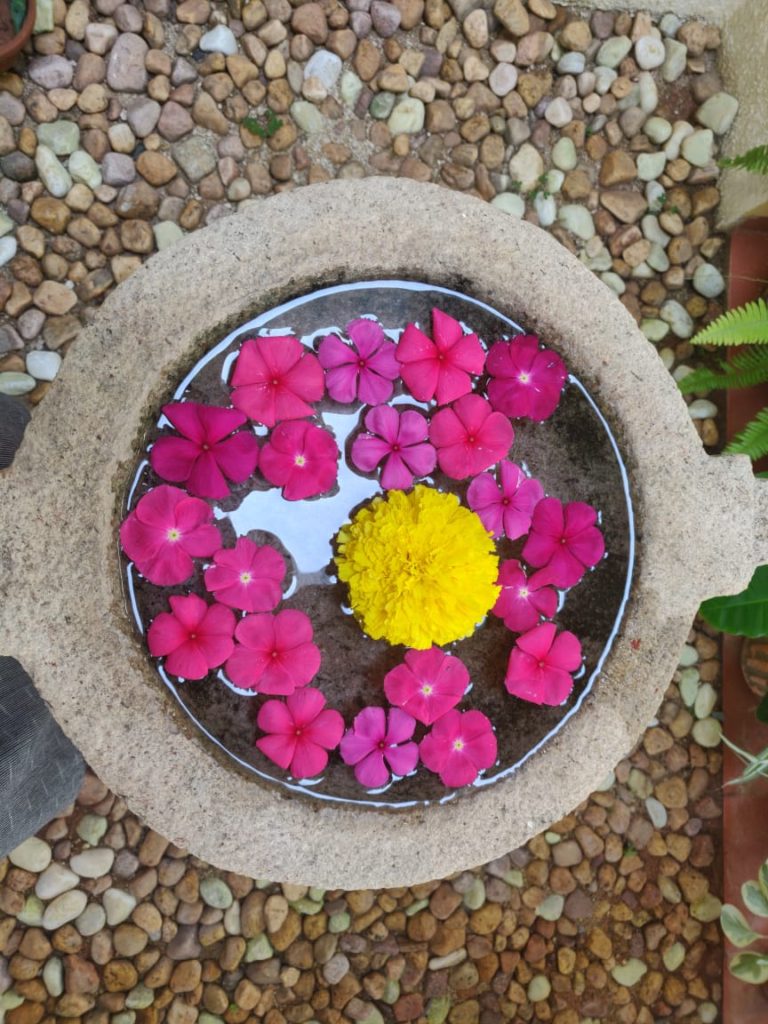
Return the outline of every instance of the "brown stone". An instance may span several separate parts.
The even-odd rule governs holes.
[[[655,786],[655,794],[658,800],[667,808],[682,808],[686,806],[688,796],[686,786],[684,780],[679,777],[671,777],[663,780]]]
[[[71,954],[65,958],[65,989],[68,994],[98,994],[100,981],[97,969],[89,960],[77,955]]]
[[[321,44],[326,41],[328,34],[328,25],[322,3],[310,2],[295,9],[291,18],[291,25],[295,32],[305,35],[316,44]]]
[[[136,163],[137,170],[148,183],[153,186],[160,186],[166,184],[176,176],[177,168],[173,161],[166,155],[158,151],[145,150],[138,157]]]
[[[127,251],[143,254],[148,254],[154,250],[154,235],[151,227],[146,221],[138,219],[131,219],[123,222],[120,227],[120,239],[123,246]],[[141,860],[141,849],[138,854]]]
[[[600,203],[614,216],[623,223],[635,223],[647,210],[647,202],[641,193],[629,190],[611,190],[600,192]]]
[[[199,960],[186,960],[177,964],[173,971],[170,980],[170,987],[173,992],[177,993],[184,993],[194,991],[201,979],[202,966]]]
[[[56,316],[66,314],[76,305],[77,299],[74,291],[62,284],[52,281],[44,281],[35,291],[33,295],[34,304],[45,313]]]
[[[103,983],[107,992],[120,992],[127,991],[134,987],[138,980],[138,974],[133,964],[126,960],[113,960],[104,966],[103,975]]]
[[[527,11],[523,5],[522,0],[496,0],[492,11],[506,30],[513,35],[522,36],[530,31],[530,19]]]
[[[635,162],[629,153],[622,150],[613,150],[604,157],[600,170],[599,181],[602,186],[608,187],[633,181],[637,174],[637,168]]]
[[[56,198],[45,196],[40,196],[33,201],[30,210],[30,214],[33,220],[47,230],[55,234],[60,234],[65,230],[71,216],[71,212],[64,202]]]

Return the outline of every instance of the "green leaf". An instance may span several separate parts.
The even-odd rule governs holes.
[[[267,138],[267,131],[256,118],[248,116],[243,119],[242,124],[247,130],[263,139]]]
[[[763,299],[760,298],[722,314],[691,339],[692,344],[733,345],[768,342],[768,307]]]
[[[768,982],[768,955],[755,953],[740,953],[729,962],[729,969],[732,975],[740,980],[750,984],[761,985]]]
[[[768,901],[768,859],[760,867],[758,875],[758,884],[763,895]]]
[[[744,948],[761,937],[750,928],[742,912],[736,907],[726,903],[722,908],[720,916],[720,924],[725,935],[731,943],[739,948]]]
[[[27,0],[10,0],[10,10],[13,27],[15,34],[19,32],[23,24],[27,11]]]
[[[687,393],[720,389],[752,387],[768,380],[768,346],[748,349],[735,355],[730,363],[725,361],[720,364],[721,372],[706,368],[696,370],[682,378],[678,385],[681,392]]]
[[[720,631],[754,638],[768,635],[768,564],[757,568],[746,590],[736,595],[712,598],[704,602],[700,609],[700,613],[709,624]]]
[[[760,145],[749,150],[745,153],[732,158],[724,158],[719,161],[720,166],[728,168],[740,168],[755,174],[768,175],[768,145]]]
[[[742,898],[745,905],[752,913],[762,917],[768,917],[768,899],[764,894],[758,882],[750,880],[743,884],[741,890]]]
[[[768,692],[763,698],[757,709],[756,714],[757,720],[768,725]]]
[[[768,453],[768,406],[760,411],[741,433],[736,436],[726,447],[725,452],[729,454],[746,454],[754,461]]]

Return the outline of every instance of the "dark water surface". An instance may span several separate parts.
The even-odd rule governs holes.
[[[556,413],[542,424],[514,420],[515,440],[509,456],[542,482],[545,492],[564,501],[586,501],[599,509],[608,555],[578,586],[562,596],[556,624],[577,634],[586,660],[568,702],[557,708],[538,707],[508,695],[503,685],[507,659],[515,637],[491,614],[472,636],[450,646],[468,667],[473,685],[458,709],[478,708],[490,718],[497,732],[499,758],[474,786],[486,786],[514,771],[532,752],[553,738],[590,690],[616,635],[629,591],[634,559],[634,529],[627,475],[614,438],[591,397],[575,377],[570,376]],[[353,511],[380,491],[378,481],[349,468],[348,450],[366,409],[339,405],[326,397],[318,406],[318,420],[332,432],[342,453],[337,490],[325,497],[288,503],[259,476],[233,488],[231,496],[213,507],[226,546],[244,534],[258,543],[270,542],[284,554],[289,568],[283,607],[298,608],[309,614],[323,661],[314,682],[350,726],[355,713],[368,704],[384,704],[383,675],[402,660],[405,649],[367,638],[345,604],[345,587],[334,579],[332,560],[334,536]],[[464,323],[487,344],[522,331],[515,323],[478,301],[440,287],[384,280],[324,289],[266,312],[225,337],[195,365],[169,398],[229,406],[229,380],[239,347],[247,337],[292,334],[312,349],[329,332],[343,333],[347,322],[362,315],[374,315],[394,340],[409,321],[431,334],[431,309],[435,306]],[[381,791],[365,792],[336,752],[321,779],[301,783],[289,778],[254,747],[256,714],[266,697],[245,695],[229,686],[221,671],[201,681],[177,682],[154,660],[160,679],[204,734],[243,766],[271,782],[314,797],[395,807],[450,798],[454,794],[424,768]],[[201,566],[190,583],[169,589],[149,584],[122,559],[136,625],[143,633],[157,613],[167,609],[167,595],[197,592],[206,597]],[[126,507],[131,508],[146,491],[160,483],[143,455],[136,471]],[[427,482],[465,498],[468,482],[453,482],[437,471]],[[517,556],[523,543],[503,541],[497,547],[501,558]],[[146,446],[170,429],[161,417]],[[419,406],[406,394],[395,396],[397,405]],[[556,339],[541,339],[556,350]]]

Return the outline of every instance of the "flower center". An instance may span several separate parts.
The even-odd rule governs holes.
[[[476,437],[473,435],[469,435],[467,439],[468,443],[471,444],[475,444],[476,442]]]
[[[271,658],[274,659],[278,658],[279,654],[278,650],[273,650],[271,653]]]
[[[455,739],[453,743],[453,750],[460,751],[464,749],[464,745],[463,740],[459,739]]]
[[[530,375],[526,372],[521,372],[518,376],[518,382],[525,384],[529,383],[530,379]]]
[[[401,447],[399,444],[395,443],[391,447],[392,452],[399,452]]]
[[[510,504],[510,499],[506,497],[503,497],[501,504],[505,506],[509,506]]]
[[[190,640],[194,640],[197,639],[197,634],[193,632],[189,634],[189,638]]]
[[[302,734],[303,730],[300,728],[296,728],[294,732],[294,735],[298,738],[302,736]]]
[[[175,528],[172,528],[168,530],[166,535],[168,540],[172,542],[175,542],[179,540],[181,536],[181,534],[179,530]]]
[[[538,663],[538,668],[543,669],[546,667],[546,663],[542,660],[541,659]]]
[[[421,689],[421,693],[425,696],[429,696],[433,693],[433,689],[432,685],[428,684],[424,684]]]
[[[387,745],[384,740],[380,741],[379,742],[377,746],[380,751],[384,751],[386,749]]]
[[[529,591],[526,587],[519,588],[519,597],[525,599],[529,598]]]
[[[560,542],[561,545],[565,545],[567,542],[567,538],[565,537],[561,537]]]
[[[252,578],[251,574],[248,572],[243,572],[240,576],[240,583],[247,584],[251,582]]]
[[[206,443],[202,443],[201,447],[203,451],[206,451],[210,450],[210,445]]]
[[[304,467],[306,463],[306,458],[302,455],[296,455],[294,459],[294,464],[299,467]]]
[[[276,377],[271,380],[271,386],[276,387],[279,385],[279,381]]]
[[[362,359],[359,359],[357,364],[359,369],[365,369],[367,364],[365,360],[361,358]]]

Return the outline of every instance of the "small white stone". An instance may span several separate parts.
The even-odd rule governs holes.
[[[718,408],[715,403],[707,399],[696,399],[688,405],[689,416],[693,419],[705,419],[717,416],[718,412]]]
[[[0,239],[0,267],[9,262],[16,256],[17,248],[17,241],[15,237],[5,236]]]
[[[653,153],[642,153],[637,156],[637,175],[640,180],[647,181],[655,180],[663,173],[666,162],[666,158],[664,152],[657,152]]]
[[[719,270],[711,264],[707,263],[703,263],[698,266],[695,271],[693,277],[693,287],[702,295],[709,298],[714,298],[721,294],[725,289],[725,282],[723,277]]]
[[[325,117],[321,114],[317,107],[313,104],[305,100],[296,100],[291,107],[291,116],[301,130],[309,134],[318,133],[325,129],[326,121]]]
[[[52,956],[46,962],[43,968],[42,976],[45,987],[50,996],[57,998],[62,995],[64,987],[63,980],[63,965],[60,957]]]
[[[660,212],[659,209],[663,204],[665,195],[665,189],[659,182],[651,181],[646,184],[645,190],[645,196],[649,206],[654,212]]]
[[[656,144],[660,145],[666,142],[672,134],[672,126],[666,118],[658,117],[650,117],[644,124],[643,131],[650,140]]]
[[[574,169],[577,165],[578,157],[575,145],[572,139],[564,136],[559,139],[552,148],[551,157],[552,161],[556,168],[566,172]]]
[[[653,797],[648,797],[645,801],[646,810],[651,821],[655,828],[660,829],[666,826],[668,819],[668,815],[666,809],[661,802]]]
[[[44,871],[51,862],[52,853],[48,844],[36,836],[32,836],[23,842],[8,854],[11,863],[20,868],[32,873],[38,873]]]
[[[349,107],[354,107],[363,89],[363,81],[352,71],[347,70],[341,75],[340,91],[340,95],[343,102]]]
[[[311,77],[318,79],[325,87],[329,93],[334,89],[342,72],[342,62],[339,56],[327,50],[318,49],[311,57],[305,66],[303,74],[305,80]]]
[[[0,237],[7,235],[15,229],[16,225],[13,220],[0,210]]]
[[[184,233],[177,223],[171,221],[161,221],[153,226],[153,231],[158,251],[168,248],[184,237]]]
[[[125,921],[136,906],[137,901],[129,892],[111,887],[103,895],[102,900],[106,914],[107,924],[112,927]]]
[[[660,312],[661,319],[668,323],[676,336],[682,339],[687,339],[691,337],[694,329],[692,320],[686,309],[678,301],[669,299],[662,306]]]
[[[488,84],[492,91],[496,96],[503,97],[514,89],[518,79],[518,70],[514,65],[506,63],[500,63],[492,70],[488,80]]]
[[[50,900],[71,889],[78,885],[79,881],[78,876],[63,865],[54,862],[40,875],[35,886],[35,893],[41,900]]]
[[[525,213],[525,202],[519,194],[508,192],[503,192],[495,196],[491,201],[491,205],[509,214],[522,218]]]
[[[658,105],[658,89],[654,77],[650,72],[644,71],[639,76],[639,104],[641,108],[646,114],[650,114],[655,110]]]
[[[518,151],[511,159],[509,163],[509,174],[512,180],[519,182],[522,192],[528,192],[537,186],[544,171],[544,166],[541,154],[530,143],[523,143]]]
[[[626,285],[624,281],[616,272],[606,271],[601,274],[601,280],[618,296],[622,295],[626,290]]]
[[[662,77],[665,82],[670,83],[674,82],[682,75],[685,70],[687,62],[687,49],[684,44],[674,39],[668,38],[664,42],[666,57],[662,69]]]
[[[544,115],[547,122],[555,127],[560,128],[570,123],[573,118],[573,112],[567,100],[562,97],[557,97],[548,104]]]
[[[72,186],[72,177],[49,147],[39,144],[35,152],[35,163],[40,177],[45,187],[50,194],[58,198],[65,196]]]
[[[421,131],[424,125],[425,113],[425,104],[420,100],[413,97],[406,97],[396,104],[387,122],[387,126],[394,137],[400,134],[415,134]]]
[[[683,158],[695,167],[704,167],[712,163],[714,150],[714,133],[709,129],[701,129],[693,132],[682,141],[681,151]]]
[[[220,24],[216,26],[201,37],[198,45],[200,49],[206,52],[218,52],[227,55],[233,55],[237,53],[237,42],[232,31],[228,26]]]
[[[557,66],[558,73],[562,75],[569,74],[578,75],[585,71],[585,54],[574,51],[565,53],[558,61]]]
[[[22,911],[16,915],[18,921],[31,927],[41,927],[44,905],[41,899],[33,894],[29,894],[26,898]]]
[[[639,38],[635,44],[635,58],[639,67],[645,70],[652,70],[662,65],[666,58],[666,53],[663,41],[656,37],[649,35]]]
[[[697,111],[696,118],[700,123],[718,135],[725,134],[731,127],[739,108],[739,103],[736,98],[724,92],[719,92],[708,98]]]
[[[678,666],[685,668],[690,667],[698,663],[699,657],[698,653],[695,647],[690,644],[683,645],[683,647],[678,660]]]
[[[708,717],[714,709],[717,702],[717,693],[714,688],[710,683],[702,683],[698,691],[694,705],[694,713],[697,719],[703,719]]]
[[[641,221],[641,226],[644,237],[648,240],[659,244],[663,247],[669,244],[671,238],[661,227],[657,216],[653,214],[646,214]]]
[[[91,878],[97,878],[101,877],[109,872],[114,861],[115,855],[114,851],[107,847],[98,847],[87,850],[75,855],[70,858],[70,866],[80,877]]]
[[[663,246],[653,241],[651,249],[646,261],[648,266],[653,270],[659,273],[664,273],[670,268],[670,260]]]
[[[692,125],[684,121],[678,121],[674,123],[672,133],[668,140],[664,146],[664,152],[668,160],[673,160],[678,158],[683,141],[692,134],[694,130]]]
[[[57,896],[46,908],[43,917],[42,926],[44,930],[53,931],[75,919],[81,914],[87,904],[87,895],[83,891],[74,889]]]
[[[659,27],[664,36],[671,37],[675,37],[683,22],[677,15],[670,13],[666,13],[661,19],[659,23]]]
[[[603,67],[596,67],[594,72],[595,76],[595,90],[599,95],[603,95],[608,92],[611,86],[618,76],[617,72],[613,68]]]
[[[89,154],[83,150],[78,150],[69,158],[68,168],[73,180],[86,185],[93,190],[99,187],[102,183],[102,176],[99,166]]]
[[[562,187],[565,177],[565,175],[561,169],[552,169],[546,173],[545,182],[546,190],[551,194],[559,193]]]
[[[667,347],[663,347],[658,353],[664,367],[669,371],[671,371],[674,365],[675,359],[675,354],[673,350]]]
[[[594,237],[596,233],[593,219],[591,213],[583,206],[576,204],[566,204],[559,210],[558,219],[563,226],[573,234],[585,241]]]
[[[29,353],[26,359],[26,369],[36,380],[51,381],[55,379],[62,363],[62,357],[56,352],[41,350],[37,350]]]
[[[557,215],[557,208],[555,200],[551,195],[540,193],[534,198],[534,208],[538,216],[539,224],[542,228],[551,226],[554,222]]]
[[[92,902],[88,904],[85,909],[74,922],[76,928],[79,934],[84,937],[88,937],[93,935],[100,931],[104,926],[106,921],[106,915],[104,909],[100,904]]]
[[[695,741],[701,746],[707,748],[714,748],[720,745],[722,734],[722,725],[717,719],[709,717],[696,722],[693,726],[692,731],[692,735]]]
[[[597,65],[610,68],[615,69],[627,55],[630,51],[632,47],[632,43],[628,36],[615,36],[608,39],[600,46],[595,59]]]

